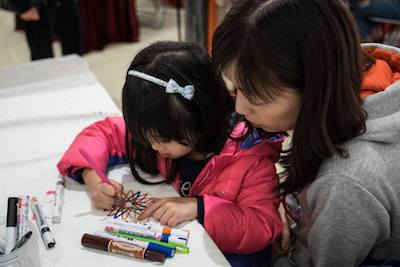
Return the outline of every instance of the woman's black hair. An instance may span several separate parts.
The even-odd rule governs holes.
[[[154,175],[159,173],[156,153],[150,145],[150,141],[167,142],[173,141],[192,146],[196,152],[207,154],[212,153],[218,153],[222,148],[229,134],[229,121],[233,108],[232,99],[223,82],[221,76],[217,74],[210,58],[206,52],[195,44],[180,42],[157,42],[140,51],[133,60],[128,70],[134,70],[145,73],[168,82],[171,79],[175,80],[180,86],[193,85],[195,89],[193,98],[189,100],[177,93],[173,94],[165,93],[165,87],[156,84],[128,74],[123,88],[122,103],[123,114],[126,126],[126,145],[127,159],[133,174],[138,181],[147,184],[154,184],[142,178],[136,170],[135,166],[148,173]],[[168,175],[165,182],[172,182],[177,174],[174,159],[168,167]]]
[[[322,162],[336,153],[345,158],[346,154],[342,147],[343,143],[359,135],[365,131],[366,114],[361,105],[360,91],[363,64],[370,64],[371,60],[363,56],[355,22],[347,6],[340,0],[238,0],[234,5],[214,34],[212,56],[219,71],[223,72],[233,67],[238,89],[252,102],[271,102],[285,90],[294,90],[301,95],[301,108],[296,122],[291,148],[282,155],[280,161],[285,169],[285,181],[280,185],[284,193],[298,192],[315,180]]]

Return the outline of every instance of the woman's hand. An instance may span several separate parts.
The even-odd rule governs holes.
[[[283,231],[279,240],[274,241],[272,244],[273,249],[280,255],[285,255],[289,253],[293,248],[291,245],[292,245],[291,234],[287,216],[286,211],[283,205],[285,204],[281,203],[280,203],[278,211],[280,211],[279,212],[283,227]]]
[[[123,191],[123,186],[114,180],[110,180],[112,185],[107,184],[102,182],[101,180],[93,170],[89,169],[85,169],[82,174],[82,176],[88,189],[88,191],[95,208],[102,209],[111,210],[114,206],[116,199],[121,198]]]
[[[172,197],[168,198],[154,199],[154,201],[138,218],[138,220],[143,220],[151,216],[162,224],[167,225],[171,227],[176,225],[184,221],[195,219],[197,216],[197,199],[192,197]]]
[[[38,21],[40,20],[40,16],[38,11],[36,7],[32,7],[32,8],[21,14],[20,17],[23,21],[28,21],[26,22],[33,21]]]

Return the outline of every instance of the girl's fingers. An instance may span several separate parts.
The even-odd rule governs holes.
[[[165,206],[162,206],[156,210],[153,214],[152,217],[157,220],[160,220],[164,214],[168,211]]]
[[[166,200],[161,199],[157,199],[138,217],[138,221],[146,219],[151,216],[162,206],[164,205],[165,201]]]
[[[103,195],[101,198],[101,199],[103,202],[108,204],[112,206],[115,204],[115,198],[107,196],[108,195]]]
[[[177,215],[172,216],[167,222],[166,225],[170,227],[174,227],[175,226],[179,223],[180,223],[180,221]]]
[[[150,198],[150,202],[153,203],[157,202],[158,201],[162,199],[160,198]]]
[[[283,227],[283,231],[281,237],[281,247],[285,250],[289,249],[289,248],[291,241],[291,235],[289,226],[285,210],[282,203],[281,203],[279,207],[279,212]]]
[[[114,197],[116,194],[116,190],[113,185],[111,185],[104,183],[99,184],[98,186],[102,193],[111,197]]]
[[[110,180],[115,191],[115,196],[119,199],[123,198],[122,197],[122,194],[124,189],[123,185],[113,180]]]
[[[162,215],[159,220],[160,223],[164,225],[166,225],[171,218],[175,215],[173,211],[170,210],[166,210]]]
[[[112,210],[113,208],[113,204],[111,204],[106,202],[101,199],[98,202],[99,206],[98,208],[109,210]]]

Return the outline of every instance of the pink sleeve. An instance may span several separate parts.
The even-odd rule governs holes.
[[[122,162],[125,155],[125,125],[122,117],[108,117],[103,120],[95,123],[85,128],[82,132],[78,134],[57,165],[58,170],[62,175],[71,177],[77,179],[76,174],[78,170],[89,167],[88,163],[86,161],[81,155],[77,149],[82,148],[86,150],[86,151],[97,164],[104,173],[108,166],[117,164]]]
[[[238,167],[246,168],[247,170],[240,186],[240,190],[234,202],[227,199],[212,195],[204,195],[204,225],[207,231],[222,251],[233,253],[253,253],[259,251],[264,248],[276,239],[282,233],[282,226],[278,211],[279,199],[278,192],[274,191],[278,185],[278,179],[276,173],[274,164],[261,159],[249,166],[248,162],[238,160],[233,166],[231,174],[238,173]]]

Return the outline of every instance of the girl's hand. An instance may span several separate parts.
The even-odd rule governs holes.
[[[283,231],[280,238],[273,242],[272,245],[273,249],[277,252],[278,255],[285,255],[289,253],[293,248],[291,243],[291,234],[290,230],[287,216],[283,203],[280,203],[278,211],[280,211],[279,212],[283,227]]]
[[[102,182],[101,180],[93,170],[89,169],[85,169],[82,175],[86,185],[87,185],[88,191],[95,208],[102,209],[111,210],[114,206],[116,199],[121,198],[123,190],[123,186],[114,180],[110,180],[112,185],[107,184]]]
[[[172,227],[184,221],[195,219],[197,216],[197,199],[192,197],[172,197],[168,198],[155,199],[153,203],[138,217],[138,220],[143,220],[151,216],[162,224]]]
[[[20,17],[23,21],[28,21],[26,22],[33,21],[38,21],[40,20],[40,16],[38,11],[36,7],[32,7],[32,8],[21,14]]]

